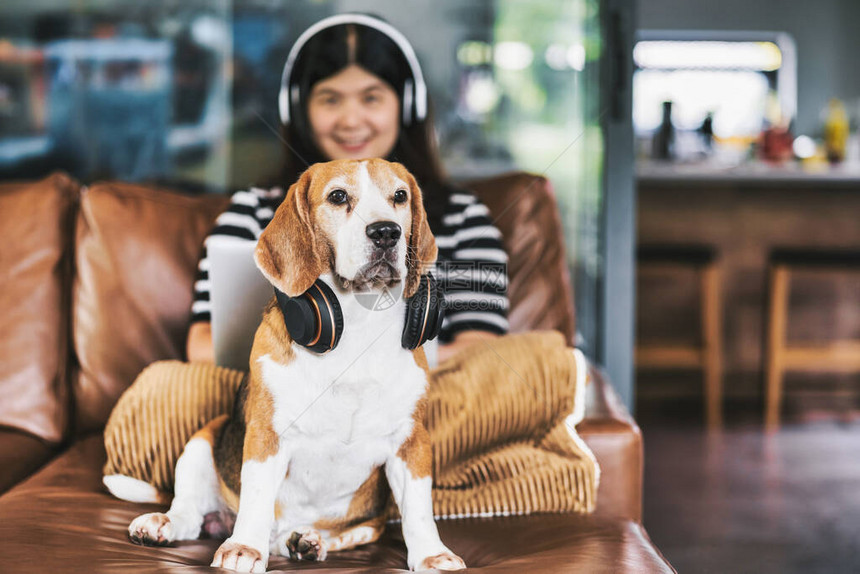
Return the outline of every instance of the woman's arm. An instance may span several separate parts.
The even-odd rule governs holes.
[[[197,322],[192,324],[189,330],[186,348],[188,362],[214,362],[214,350],[212,341],[211,322]]]
[[[454,192],[451,197],[447,218],[449,222],[440,233],[440,261],[437,265],[438,278],[445,289],[446,313],[440,340],[438,357],[440,362],[477,343],[482,343],[506,333],[509,327],[507,316],[509,303],[507,295],[507,256],[502,241],[501,233],[491,220],[489,210],[474,195],[467,192]]]

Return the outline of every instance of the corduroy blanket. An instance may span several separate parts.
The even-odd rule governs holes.
[[[554,332],[534,332],[490,339],[430,371],[426,423],[433,446],[433,513],[438,517],[484,516],[549,512],[593,512],[600,470],[593,455],[573,428],[584,412],[585,361],[580,352],[567,348],[561,335]],[[104,475],[122,474],[145,481],[164,493],[172,492],[175,463],[189,437],[211,419],[231,411],[234,395],[245,374],[239,371],[202,364],[163,361],[149,366],[119,400],[104,431],[107,457]]]

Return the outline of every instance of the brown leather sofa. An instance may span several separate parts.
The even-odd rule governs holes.
[[[0,184],[0,278],[0,572],[206,572],[218,541],[200,540],[163,548],[142,548],[127,541],[126,528],[133,516],[156,507],[129,503],[110,497],[100,482],[105,456],[101,432],[114,402],[145,365],[157,359],[183,358],[194,271],[202,239],[227,200],[223,197],[182,195],[169,191],[111,182],[82,187],[61,173],[40,181]],[[477,572],[673,572],[672,568],[650,542],[641,524],[642,448],[640,432],[598,370],[592,370],[586,419],[578,428],[602,465],[597,511],[591,516],[561,514],[439,521],[443,539]],[[557,210],[546,181],[520,174],[472,184],[497,218],[510,254],[511,329],[555,328],[573,337],[573,315]],[[391,528],[381,542],[335,555],[322,564],[297,564],[274,557],[269,569],[312,568],[323,571],[403,570],[406,552],[397,528]]]

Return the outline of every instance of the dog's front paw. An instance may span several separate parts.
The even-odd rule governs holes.
[[[252,547],[234,542],[228,539],[219,547],[214,556],[211,567],[219,567],[240,572],[265,573],[268,556],[264,556],[261,552]]]
[[[427,570],[434,569],[450,571],[455,570],[461,570],[466,568],[464,561],[458,556],[449,550],[446,550],[438,554],[431,556],[425,558],[418,563],[414,570]]]
[[[149,546],[160,546],[168,544],[174,540],[174,530],[173,525],[167,515],[162,513],[148,513],[140,516],[133,520],[129,526],[128,531],[128,537],[134,543]]]
[[[291,533],[285,542],[291,559],[296,560],[324,561],[326,557],[327,551],[323,539],[319,532],[313,529],[302,529]]]

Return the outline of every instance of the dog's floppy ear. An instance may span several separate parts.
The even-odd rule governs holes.
[[[414,177],[409,173],[408,180],[412,202],[411,207],[411,232],[407,244],[407,275],[404,290],[404,296],[408,298],[413,296],[417,290],[421,275],[432,269],[437,257],[437,248],[434,237],[430,229],[423,203],[422,193]]]
[[[268,280],[276,287],[290,297],[299,296],[309,288],[323,271],[317,248],[310,210],[309,191],[312,177],[309,170],[304,172],[297,182],[291,186],[285,199],[276,211],[272,220],[261,234],[255,250],[254,258],[257,266]]]

